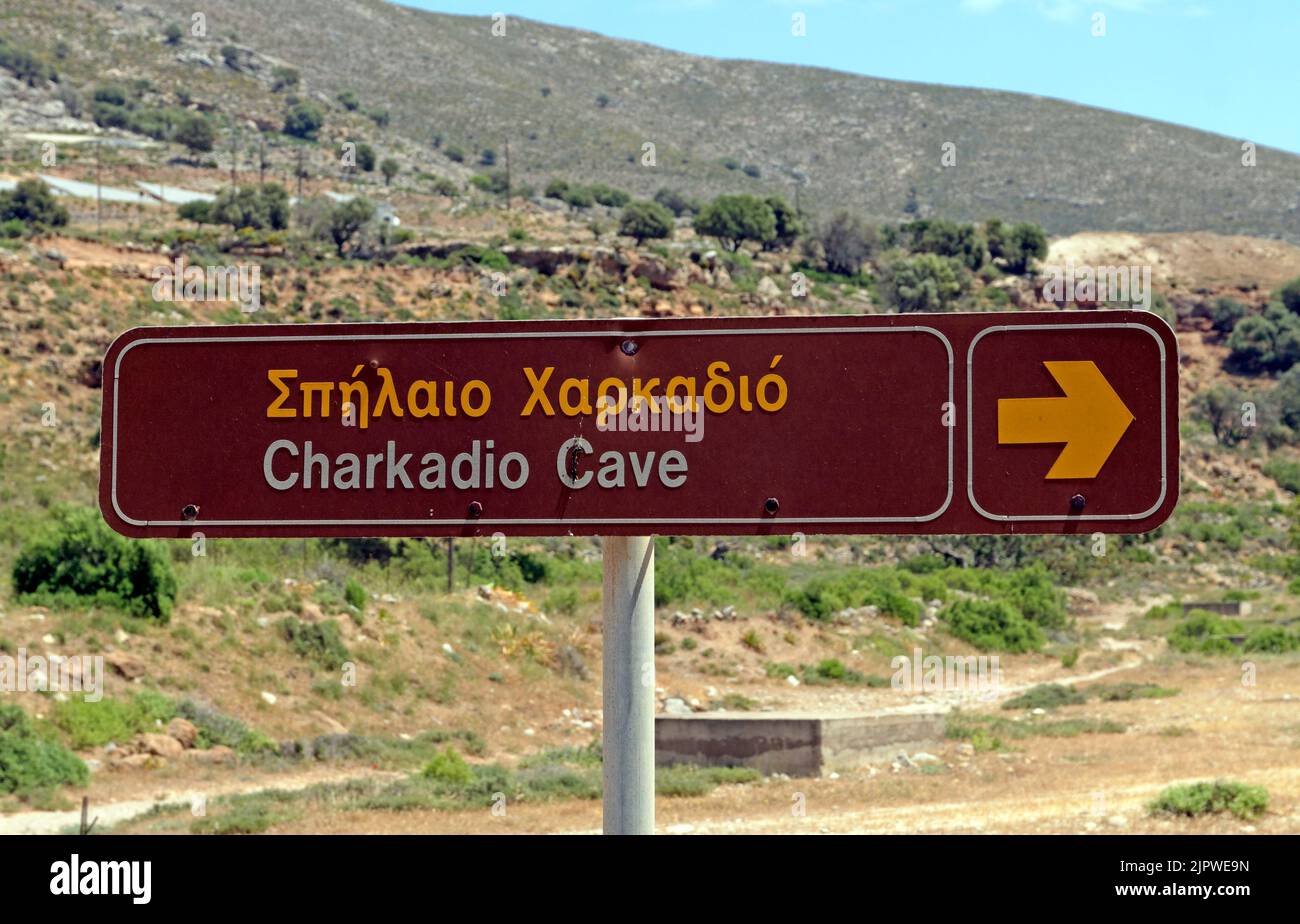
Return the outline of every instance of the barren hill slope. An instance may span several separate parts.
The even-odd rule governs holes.
[[[645,196],[666,185],[703,195],[738,191],[791,194],[796,175],[806,176],[805,202],[815,207],[850,206],[878,218],[897,218],[905,211],[971,221],[995,215],[1037,221],[1053,234],[1095,229],[1130,231],[1214,231],[1300,240],[1300,156],[1260,148],[1256,167],[1242,166],[1241,140],[1035,96],[884,80],[815,68],[703,58],[511,17],[504,36],[493,35],[491,19],[426,13],[374,0],[212,0],[204,5],[209,30],[203,39],[187,35],[177,48],[162,43],[166,23],[188,24],[194,11],[188,0],[156,0],[150,4],[2,0],[4,31],[51,47],[60,40],[95,63],[88,76],[113,73],[151,79],[160,87],[198,85],[218,88],[218,105],[267,112],[270,62],[281,61],[302,71],[302,95],[334,106],[327,116],[326,137],[350,116],[333,102],[341,91],[353,90],[365,109],[388,109],[391,132],[425,151],[462,147],[468,166],[487,148],[500,158],[508,140],[514,176],[538,186],[553,176],[603,181]],[[224,64],[221,49],[231,43],[249,51],[239,72]],[[956,165],[944,169],[939,160],[946,141],[956,145]],[[645,142],[656,145],[656,166],[640,162]]]

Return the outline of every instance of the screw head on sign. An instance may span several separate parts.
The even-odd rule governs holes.
[[[199,513],[199,506],[192,504],[187,504],[182,510],[182,517],[186,520],[192,520],[196,519]]]
[[[779,502],[777,498],[773,497],[768,497],[764,503],[764,509],[767,514],[774,515],[779,511]]]
[[[620,347],[622,352],[628,356],[633,356],[639,351],[639,345],[635,340],[627,339],[622,342]]]
[[[1080,494],[1077,494],[1071,497],[1070,502],[1071,509],[1076,510],[1083,510],[1086,504],[1086,500],[1084,496]]]
[[[480,517],[483,511],[483,506],[481,502],[477,501],[473,501],[469,505],[467,513],[469,519],[476,519]]]

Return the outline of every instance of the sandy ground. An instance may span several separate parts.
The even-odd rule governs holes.
[[[1048,657],[1014,659],[994,700],[969,691],[907,696],[896,691],[830,685],[792,688],[776,680],[734,687],[761,699],[763,708],[841,713],[909,703],[917,707],[985,714],[1005,719],[1028,718],[1023,710],[1001,710],[999,703],[1038,683],[1153,683],[1180,691],[1168,698],[1088,703],[1060,708],[1043,720],[1086,718],[1119,722],[1125,733],[1007,739],[1003,750],[974,753],[949,740],[929,749],[941,762],[918,770],[883,762],[819,779],[766,778],[755,784],[722,787],[701,798],[658,798],[656,818],[661,833],[1300,833],[1300,657],[1254,656],[1255,686],[1242,685],[1243,663],[1237,658],[1184,658],[1168,654],[1161,639],[1136,639],[1128,628],[1149,602],[1097,607],[1078,618],[1081,629],[1102,632],[1096,647],[1070,670]],[[117,832],[182,832],[188,829],[188,812],[168,818],[137,818],[157,805],[269,789],[297,789],[321,782],[399,775],[361,767],[325,766],[285,773],[257,767],[194,766],[185,761],[157,771],[99,771],[90,786],[91,814]],[[602,810],[598,800],[558,803],[508,805],[503,815],[484,810],[379,812],[341,811],[304,815],[269,830],[276,833],[597,833]],[[1229,815],[1191,820],[1151,816],[1144,806],[1163,788],[1174,783],[1226,778],[1267,788],[1271,800],[1267,814],[1248,824]],[[76,826],[78,811],[0,815],[0,833],[56,833]],[[689,694],[692,677],[665,670],[657,682]]]
[[[1252,287],[1268,290],[1300,274],[1300,248],[1284,242],[1234,235],[1222,235],[1205,232],[1136,234],[1123,232],[1084,232],[1052,241],[1045,263],[1060,265],[1071,259],[1075,264],[1152,266],[1152,279],[1159,286],[1186,286],[1193,282],[1200,286]]]
[[[942,763],[923,771],[878,764],[822,779],[768,778],[757,784],[721,787],[705,797],[657,799],[657,831],[668,834],[865,833],[1300,833],[1300,663],[1285,659],[1259,659],[1257,687],[1242,687],[1240,664],[1226,659],[1190,666],[1180,660],[1164,659],[1109,674],[1108,682],[1132,680],[1177,687],[1181,693],[1169,698],[1079,705],[1058,709],[1051,718],[1092,717],[1127,724],[1126,733],[1007,741],[1007,750],[966,755],[950,740],[934,750]],[[600,802],[577,802],[507,806],[504,815],[483,811],[336,812],[304,816],[271,829],[270,833],[598,833],[601,820]],[[1144,806],[1170,784],[1227,778],[1267,788],[1270,797],[1269,812],[1251,823],[1227,815],[1193,820],[1150,815]],[[119,832],[175,831],[184,827],[151,819],[119,826]],[[250,792],[272,781],[248,780],[237,789]],[[1008,718],[1023,714],[985,706],[980,710]]]

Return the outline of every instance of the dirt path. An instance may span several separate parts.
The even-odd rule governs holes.
[[[394,772],[348,769],[324,769],[310,773],[219,783],[203,781],[184,788],[164,790],[147,799],[131,799],[102,803],[91,803],[89,816],[98,820],[95,831],[102,832],[146,813],[159,806],[178,803],[190,803],[200,795],[209,801],[219,796],[247,793],[273,789],[296,791],[323,783],[337,783],[366,779],[396,779],[405,775]],[[80,822],[80,809],[69,811],[39,811],[0,815],[0,835],[76,833]]]

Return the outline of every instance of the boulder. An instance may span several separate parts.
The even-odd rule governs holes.
[[[150,754],[162,757],[171,757],[180,756],[184,750],[184,746],[175,738],[169,735],[154,733],[142,733],[134,740],[138,750],[146,754]]]
[[[146,665],[143,659],[138,656],[122,651],[114,651],[105,655],[105,662],[115,671],[127,680],[134,680],[146,674]]]
[[[117,766],[136,768],[159,769],[166,766],[166,759],[157,755],[146,753],[140,753],[127,756],[116,762]]]
[[[204,764],[230,762],[234,761],[235,753],[231,748],[221,745],[217,745],[207,749],[195,749],[184,751],[183,756],[188,759]]]
[[[664,703],[663,710],[665,714],[672,715],[688,715],[692,714],[692,710],[685,700],[679,697],[673,697],[667,699]]]
[[[185,719],[177,717],[172,719],[167,725],[167,733],[181,744],[183,748],[194,748],[198,735],[198,729],[194,724]]]

